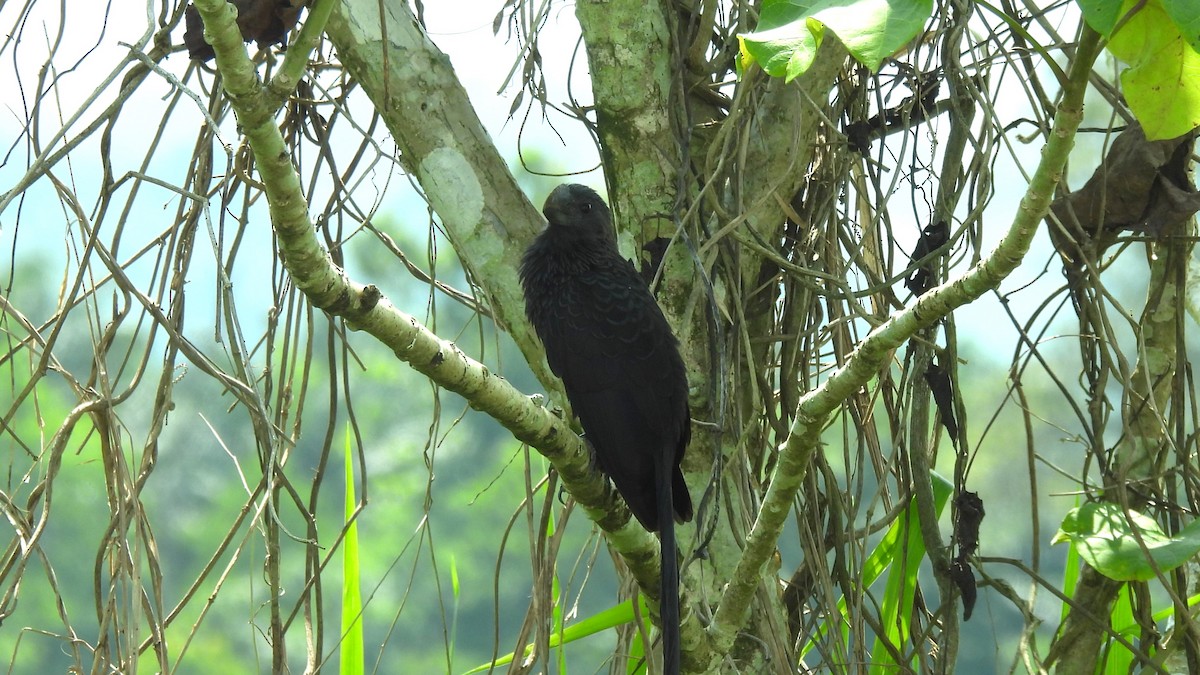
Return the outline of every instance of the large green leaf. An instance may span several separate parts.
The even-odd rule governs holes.
[[[1161,0],[1164,9],[1183,37],[1195,51],[1200,51],[1200,4],[1195,0]]]
[[[743,68],[757,62],[769,74],[789,81],[806,71],[812,63],[827,29],[835,34],[854,58],[873,71],[878,69],[884,59],[897,52],[921,31],[932,10],[932,0],[764,0],[756,31],[739,35]]]
[[[1200,52],[1193,46],[1200,39],[1195,26],[1200,23],[1200,12],[1190,0],[1186,9],[1177,9],[1182,2],[1169,3],[1179,12],[1174,21],[1164,8],[1165,0],[1146,0],[1136,12],[1130,13],[1139,0],[1125,0],[1121,7],[1120,17],[1109,40],[1108,48],[1111,53],[1130,67],[1121,74],[1122,88],[1130,107],[1143,127],[1149,140],[1176,138],[1200,126]],[[1181,24],[1190,26],[1191,33],[1186,39],[1180,30]]]
[[[1155,577],[1156,572],[1166,572],[1176,568],[1200,551],[1200,520],[1192,522],[1175,537],[1167,536],[1152,518],[1134,511],[1123,511],[1119,505],[1103,502],[1095,502],[1078,507],[1067,514],[1052,543],[1070,541],[1082,559],[1102,574],[1117,581],[1145,581]]]
[[[1112,31],[1121,15],[1122,0],[1077,0],[1084,18],[1094,31],[1102,35],[1108,36]]]
[[[1156,3],[1151,0],[1147,5],[1158,4],[1176,28],[1184,40],[1188,42],[1193,50],[1200,51],[1200,3],[1195,0],[1160,0]],[[1077,0],[1086,21],[1095,31],[1106,37],[1110,37],[1119,20],[1138,3],[1130,3],[1123,0]]]

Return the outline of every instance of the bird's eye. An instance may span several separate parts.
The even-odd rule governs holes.
[[[592,203],[584,202],[581,206],[581,211],[584,213],[589,213],[592,209]]]

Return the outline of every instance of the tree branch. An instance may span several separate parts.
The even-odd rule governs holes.
[[[331,12],[339,0],[316,0],[309,5],[308,13],[300,30],[285,53],[283,63],[268,85],[272,100],[277,103],[284,101],[290,96],[306,73],[311,53],[319,45]]]
[[[272,221],[283,262],[295,284],[313,305],[380,340],[405,362],[443,388],[462,395],[472,407],[493,417],[519,440],[534,447],[549,460],[589,519],[600,525],[615,550],[625,559],[640,587],[653,599],[659,592],[659,548],[657,539],[637,524],[615,490],[593,464],[586,444],[560,419],[407,314],[394,307],[374,286],[357,284],[333,263],[315,236],[304,196],[263,88],[242,43],[232,7],[223,0],[196,0],[229,99],[256,159],[267,194]],[[461,238],[454,244],[461,258],[475,252],[476,274],[499,295],[510,286],[495,276],[512,277],[513,293],[519,293],[515,261],[523,246],[505,245],[501,213],[529,211],[520,221],[518,244],[531,237],[536,215],[506,170],[495,184],[483,180],[471,160],[496,154],[473,113],[463,94],[462,107],[425,113],[426,129],[389,125],[398,138],[402,132],[413,139],[414,155],[408,155],[432,202],[444,204],[443,222]],[[445,58],[417,30],[403,30],[394,12],[383,29],[375,24],[375,42],[338,44],[341,57],[362,58],[372,49],[379,53],[382,29],[388,31],[388,55],[381,62],[407,66],[394,69],[391,78],[423,77],[438,86],[449,86],[438,75],[454,77]],[[371,80],[397,95],[383,94],[390,121],[410,106],[426,106],[425,89],[404,92],[395,79]],[[330,26],[342,40],[369,35],[370,25],[351,24],[345,14],[363,2],[345,4],[331,17]],[[492,304],[494,313],[524,306],[519,297]],[[451,92],[433,92],[435,102],[446,102]],[[463,129],[467,115],[475,122],[473,129]],[[523,316],[507,325],[528,326]],[[391,3],[389,11],[408,11]]]
[[[455,251],[482,292],[494,317],[512,336],[541,383],[556,391],[560,387],[546,365],[542,349],[525,317],[517,271],[524,248],[543,227],[544,219],[523,193],[480,122],[447,57],[428,39],[405,3],[381,3],[376,0],[346,0],[335,7],[326,29],[344,66],[372,100],[400,150],[400,163],[420,184],[426,198],[437,213]]]

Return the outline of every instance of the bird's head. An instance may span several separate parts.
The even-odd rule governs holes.
[[[562,184],[555,188],[546,199],[543,209],[543,213],[549,223],[550,228],[559,230],[560,234],[570,234],[578,237],[589,238],[597,237],[615,244],[615,233],[612,225],[611,212],[599,194],[589,187],[578,184]]]

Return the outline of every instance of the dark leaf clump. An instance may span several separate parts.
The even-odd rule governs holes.
[[[1126,231],[1158,239],[1174,233],[1200,209],[1200,195],[1189,176],[1188,169],[1196,132],[1175,139],[1148,141],[1140,125],[1136,124],[1125,129],[1113,142],[1106,158],[1083,187],[1055,200],[1049,208],[1053,217],[1049,231],[1069,276],[1083,267],[1088,260],[1095,260],[1115,238],[1117,232]]]
[[[911,261],[915,263],[922,260],[945,245],[949,238],[949,227],[945,221],[938,221],[922,229],[918,242],[911,255]],[[920,296],[934,286],[933,261],[926,261],[906,278],[904,285],[916,296]]]
[[[933,361],[926,372],[925,377],[931,391],[942,424],[952,439],[958,439],[958,428],[954,405],[953,383],[944,366],[937,361]]]
[[[954,538],[957,544],[957,554],[950,564],[949,575],[961,593],[963,605],[963,620],[968,621],[972,615],[977,596],[976,581],[968,560],[978,550],[980,526],[985,513],[982,501],[976,492],[962,491],[955,499],[956,514],[954,532]]]

